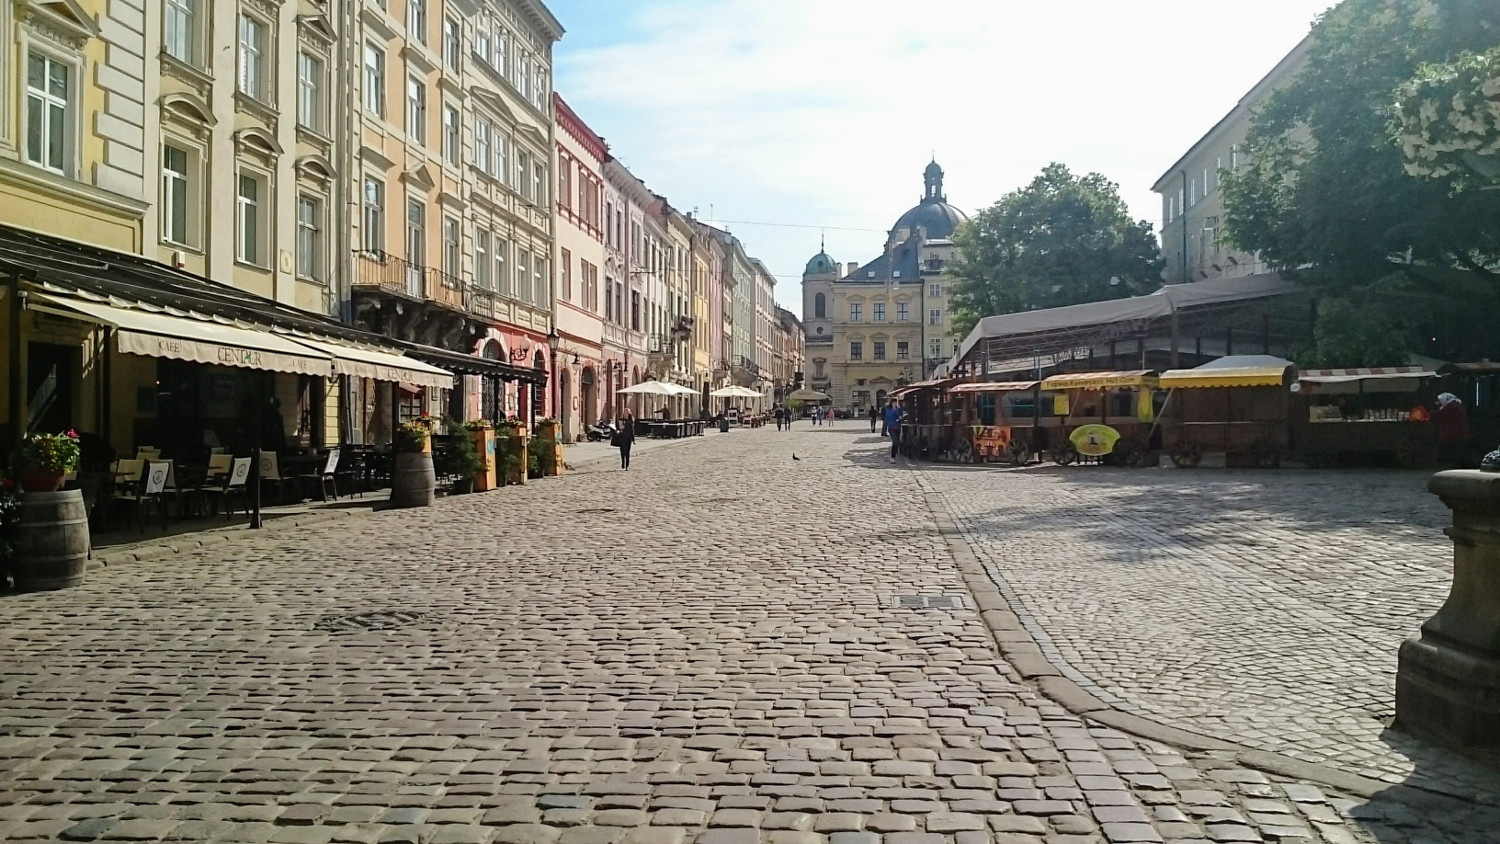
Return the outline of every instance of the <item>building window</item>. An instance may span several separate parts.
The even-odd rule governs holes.
[[[909,345],[908,341],[897,341],[896,355],[898,360],[907,360],[909,357]]]
[[[533,165],[533,179],[532,183],[534,194],[533,200],[537,206],[544,208],[548,206],[548,197],[546,191],[547,180],[544,164],[539,160]]]
[[[444,22],[444,32],[443,37],[445,62],[448,68],[458,71],[461,67],[461,24],[453,18],[446,18]]]
[[[407,206],[406,245],[407,260],[409,264],[419,268],[425,266],[425,205],[418,200],[409,200]]]
[[[487,173],[491,172],[490,151],[491,125],[487,118],[476,118],[474,130],[474,161],[479,170]]]
[[[495,239],[494,259],[495,265],[494,279],[500,293],[507,296],[511,294],[511,282],[509,274],[508,260],[510,245],[506,239],[497,235]]]
[[[263,265],[264,245],[262,241],[264,198],[264,181],[254,175],[241,172],[238,177],[237,202],[237,259],[244,263],[258,266]]]
[[[590,312],[597,313],[599,309],[598,275],[596,266],[586,261],[580,261],[580,272],[583,290],[583,304]]]
[[[168,144],[163,146],[163,182],[162,223],[164,239],[172,243],[184,245],[189,244],[189,222],[192,216],[189,165],[190,156],[188,152]]]
[[[941,310],[937,309],[931,309],[929,312],[929,324],[935,326],[941,324],[942,314]]]
[[[884,360],[886,357],[886,345],[885,341],[873,341],[872,346],[873,346],[872,355],[874,360]]]
[[[1185,192],[1183,188],[1179,188],[1177,196],[1177,206],[1179,215],[1185,214],[1186,206],[1184,203],[1184,198]]]
[[[527,302],[531,302],[530,269],[530,252],[523,248],[518,248],[516,260],[516,284],[515,291],[517,298]]]
[[[266,66],[267,26],[251,15],[241,14],[239,18],[239,91],[256,100],[266,100]]]
[[[615,322],[615,309],[614,305],[615,283],[612,279],[606,278],[605,285],[604,306],[605,304],[605,320],[611,323]]]
[[[443,111],[443,150],[444,158],[451,164],[458,167],[461,163],[460,138],[460,118],[458,110],[454,107],[445,105]]]
[[[508,78],[511,72],[508,60],[509,52],[509,41],[508,32],[502,28],[495,33],[493,46],[494,50],[494,59],[493,66],[504,76]]]
[[[363,248],[369,252],[384,252],[384,185],[374,178],[365,177],[363,185]]]
[[[849,306],[850,322],[862,322],[862,303],[851,303]]]
[[[443,223],[443,272],[448,276],[447,283],[451,285],[457,283],[460,270],[461,252],[459,221],[451,217],[445,217]]]
[[[820,292],[815,295],[814,300],[814,314],[815,318],[826,318],[826,295]]]
[[[516,165],[516,180],[514,184],[515,190],[528,200],[533,198],[527,194],[529,182],[530,157],[526,151],[517,148],[515,153]]]
[[[72,148],[71,67],[44,54],[32,52],[28,56],[27,99],[27,159],[32,163],[59,173],[68,172],[67,161]]]
[[[382,49],[368,42],[365,46],[364,63],[364,105],[367,110],[380,117],[385,117],[385,55]]]
[[[929,284],[928,296],[933,297],[940,297],[942,293],[942,288],[940,283],[934,282]]]
[[[941,339],[937,338],[932,338],[929,343],[930,351],[930,357],[936,359],[942,356],[941,347]]]
[[[636,291],[631,291],[631,300],[630,329],[633,331],[641,331],[641,302],[640,293]]]
[[[300,277],[315,280],[322,280],[321,213],[321,203],[315,197],[299,196],[297,204],[297,272]]]
[[[407,0],[407,34],[410,39],[419,43],[426,43],[427,16],[426,0]]]
[[[298,125],[319,132],[323,125],[323,110],[321,93],[323,66],[320,60],[306,53],[298,53]]]
[[[886,314],[885,302],[877,302],[872,304],[872,319],[876,322],[884,322]]]
[[[896,305],[896,320],[899,322],[904,322],[908,321],[909,317],[908,303],[904,302],[898,302]]]
[[[416,77],[409,77],[407,91],[406,130],[408,137],[420,144],[425,142],[426,104],[426,89],[424,81]]]
[[[1231,161],[1230,168],[1231,172],[1237,172],[1239,163],[1239,155],[1238,144],[1231,146],[1231,153],[1230,157]]]
[[[475,231],[474,260],[475,282],[478,287],[490,290],[492,282],[490,259],[490,233],[482,228]]]
[[[863,359],[863,343],[860,341],[851,341],[849,346],[850,350],[849,355],[850,360],[858,361]]]
[[[538,305],[547,305],[550,300],[550,293],[546,286],[548,280],[546,259],[538,255],[533,259],[533,284],[535,292],[535,300]]]
[[[169,55],[178,60],[189,65],[196,65],[196,38],[197,0],[166,0],[164,11],[164,48]]]
[[[953,350],[952,354],[955,356],[959,354],[961,346],[961,341],[955,339],[953,342]]]
[[[571,193],[572,163],[570,159],[563,155],[559,155],[558,169],[559,191],[559,207],[571,210]]]
[[[563,301],[572,302],[572,262],[570,249],[560,249],[560,265],[561,297]]]
[[[509,175],[508,162],[509,138],[496,131],[494,138],[494,164],[491,174],[502,183],[506,183]]]
[[[1209,178],[1210,172],[1209,168],[1205,167],[1202,174],[1203,178],[1203,183],[1202,194],[1206,199],[1210,192],[1210,185]]]

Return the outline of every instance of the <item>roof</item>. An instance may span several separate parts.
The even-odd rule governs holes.
[[[805,266],[804,275],[817,275],[835,273],[839,271],[839,264],[824,251],[820,251],[817,255],[813,256]]]
[[[903,214],[892,227],[892,232],[905,228],[914,232],[919,227],[925,228],[927,238],[933,239],[950,237],[961,222],[965,222],[968,218],[962,211],[940,199],[930,198],[923,201]]]
[[[1170,370],[1162,373],[1158,385],[1163,388],[1205,388],[1228,387],[1282,386],[1288,382],[1288,375],[1295,365],[1290,361],[1270,355],[1246,355],[1242,356],[1226,356],[1191,369]]]
[[[951,388],[950,392],[959,393],[1015,392],[1032,390],[1038,386],[1040,382],[1032,381],[992,382],[978,382],[959,384]]]
[[[920,281],[920,256],[914,237],[894,246],[888,252],[857,268],[854,272],[842,276],[838,281],[847,282],[882,283],[889,281],[905,281],[909,279],[914,283]]]
[[[1051,376],[1043,380],[1041,386],[1045,389],[1095,389],[1113,387],[1155,386],[1157,380],[1155,372],[1147,370],[1112,372],[1085,372],[1065,373]]]
[[[1092,342],[1106,342],[1152,330],[1161,330],[1175,315],[1182,319],[1222,311],[1225,307],[1302,293],[1298,286],[1276,274],[1268,274],[1164,286],[1151,294],[1121,299],[985,317],[973,328],[949,363],[954,369],[985,342],[992,357],[1005,358],[1052,353],[1058,350],[1086,346]]]

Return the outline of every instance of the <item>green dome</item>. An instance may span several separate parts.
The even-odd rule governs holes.
[[[817,275],[837,273],[839,264],[825,252],[821,251],[807,262],[804,274],[809,275]]]

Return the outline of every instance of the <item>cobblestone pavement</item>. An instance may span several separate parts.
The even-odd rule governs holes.
[[[932,468],[923,471],[925,482],[938,491],[993,577],[1045,635],[1044,650],[1073,669],[1067,675],[1116,707],[1218,737],[1383,780],[1500,796],[1500,779],[1491,768],[1475,765],[1391,731],[1397,648],[1442,604],[1450,586],[1452,544],[1440,531],[1450,520],[1441,502],[1424,491],[1428,473],[1396,471],[1279,471],[1058,469],[976,470]]]
[[[850,431],[777,433],[775,429],[659,450],[625,474],[602,463],[549,481],[402,510],[265,533],[195,553],[93,571],[83,588],[0,600],[0,841],[389,842],[563,844],[1074,844],[1175,841],[1486,842],[1495,826],[1444,809],[1420,811],[1382,795],[1363,802],[1237,766],[1229,756],[1183,752],[1084,721],[1040,697],[1001,659],[922,496],[920,474],[887,464],[877,441]],[[1445,818],[1450,828],[1423,827],[1417,815]]]

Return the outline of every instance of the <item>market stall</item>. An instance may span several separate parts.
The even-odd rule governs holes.
[[[1054,461],[1063,466],[1084,462],[1135,467],[1154,463],[1159,457],[1159,444],[1154,436],[1155,395],[1158,379],[1155,372],[1142,370],[1122,372],[1083,372],[1054,375],[1041,382],[1040,390],[1059,393],[1055,406],[1063,417],[1059,425],[1057,441],[1049,449]]]
[[[1226,466],[1272,468],[1279,466],[1289,447],[1289,386],[1295,379],[1295,367],[1290,361],[1264,354],[1221,358],[1192,369],[1170,370],[1161,375],[1158,386],[1168,392],[1157,422],[1164,448],[1176,466],[1186,468],[1197,467],[1205,454],[1224,454]]]
[[[1314,468],[1328,468],[1352,461],[1387,458],[1408,469],[1434,465],[1438,449],[1436,427],[1430,422],[1435,393],[1430,383],[1438,373],[1421,365],[1401,367],[1301,370],[1291,388],[1290,427],[1291,447],[1299,459]]]
[[[1063,418],[1057,414],[1058,394],[1041,391],[1039,381],[981,382],[957,384],[946,391],[954,409],[952,425],[953,459],[959,462],[1003,462],[1021,466],[1047,450]]]

